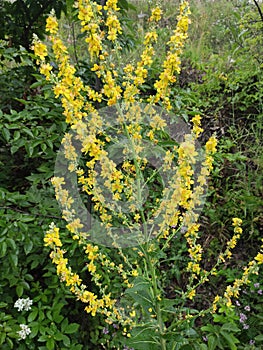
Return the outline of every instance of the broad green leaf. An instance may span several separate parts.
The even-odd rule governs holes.
[[[258,335],[255,337],[255,341],[259,342],[263,342],[263,335]]]
[[[31,311],[28,317],[28,322],[31,322],[35,320],[38,314],[38,309],[37,308],[33,309],[32,313]]]
[[[6,338],[6,333],[5,332],[1,332],[0,335],[0,345],[4,343]]]
[[[63,334],[62,342],[63,340],[63,344],[67,347],[70,347],[71,341],[70,343],[70,338],[68,336],[64,335]]]
[[[12,253],[9,255],[9,259],[11,260],[12,265],[16,267],[18,264],[18,255],[17,257],[16,253]]]
[[[16,288],[16,293],[19,298],[23,295],[24,289],[25,288],[21,285],[18,285]]]
[[[223,331],[220,332],[220,333],[224,338],[227,342],[231,350],[236,350],[237,348],[235,344],[235,343],[239,343],[238,339],[236,338],[230,333]]]
[[[238,332],[241,330],[233,323],[225,323],[221,328],[221,330],[231,332]]]
[[[3,136],[6,142],[7,141],[8,142],[9,141],[11,136],[9,130],[7,128],[3,128],[2,131]]]
[[[217,344],[218,346],[217,338],[215,336],[211,335],[209,335],[208,338],[208,350],[212,350],[216,349]]]
[[[33,247],[33,242],[31,241],[29,241],[25,243],[23,249],[24,247],[25,254],[27,255],[31,252]]]
[[[53,350],[55,347],[55,342],[53,338],[49,338],[46,343],[46,346],[48,350]]]
[[[64,331],[66,334],[70,334],[75,333],[78,329],[79,328],[79,324],[75,323],[71,323],[73,324],[69,324],[64,330]]]
[[[16,244],[15,241],[11,238],[6,238],[6,242],[11,249],[16,250],[17,246],[16,248]]]

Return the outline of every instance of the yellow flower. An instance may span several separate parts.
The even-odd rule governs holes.
[[[118,0],[107,0],[105,7],[104,5],[104,10],[108,10],[111,9],[114,11],[118,11],[120,8],[117,7]]]
[[[150,18],[149,19],[150,22],[154,21],[158,22],[161,18],[163,12],[162,11],[158,5],[156,8],[152,9]]]
[[[59,228],[55,227],[55,225],[51,223],[50,228],[47,232],[44,238],[45,246],[50,246],[52,247],[54,245],[58,247],[61,247],[62,245],[62,243],[59,236]]]
[[[139,275],[137,270],[132,270],[132,274],[131,272],[132,276],[137,277]]]
[[[138,222],[140,218],[140,213],[139,215],[138,213],[134,215],[134,219],[137,223]]]
[[[201,127],[201,117],[200,115],[196,115],[192,118],[191,122],[192,120],[193,126],[193,131],[196,137],[198,137],[203,131],[203,129]]]
[[[88,269],[88,271],[92,273],[90,274],[94,274],[96,271],[96,267],[93,262],[92,260],[88,265],[87,263]]]
[[[238,218],[233,218],[232,221],[233,221],[232,225],[235,226],[240,226],[242,224],[242,220]]]
[[[46,21],[46,29],[49,33],[54,34],[56,34],[58,30],[58,24],[56,18],[53,16],[49,16]]]
[[[80,223],[80,219],[78,218],[74,220],[73,221],[66,225],[67,229],[72,233],[76,233],[79,231],[77,230],[83,227],[83,224]]]
[[[193,299],[196,294],[196,292],[194,289],[192,290],[189,292],[188,292],[187,296],[191,301]]]
[[[46,56],[48,55],[48,51],[46,45],[40,42],[36,42],[38,41],[34,42],[32,48],[34,51],[35,55],[39,57],[40,59],[40,60],[44,61]]]
[[[258,253],[256,257],[255,256],[255,260],[259,261],[258,262],[258,264],[263,264],[263,254],[262,253]]]
[[[215,136],[211,136],[207,142],[205,146],[206,152],[208,153],[212,153],[212,154],[216,152],[217,141]]]
[[[45,75],[47,81],[48,80],[49,82],[50,78],[50,73],[52,69],[52,66],[48,63],[46,64],[42,64],[40,68],[40,73],[44,75]]]

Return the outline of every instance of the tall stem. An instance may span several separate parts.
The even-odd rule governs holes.
[[[165,333],[165,326],[162,317],[162,312],[159,298],[160,298],[157,280],[155,264],[152,259],[148,247],[145,250],[145,261],[147,266],[146,271],[148,270],[150,273],[150,277],[148,274],[148,279],[152,286],[153,299],[153,303],[155,308],[157,322],[159,330],[159,339],[161,347],[160,350],[167,350],[166,341],[163,337]],[[142,193],[144,184],[141,180],[143,177],[141,167],[137,160],[137,156],[134,143],[127,129],[125,124],[126,135],[130,143],[131,150],[133,155],[133,158],[136,174],[137,198],[136,199],[139,204],[139,210],[143,226],[143,233],[146,240],[146,246],[148,246],[148,230],[147,223],[142,204]],[[122,115],[121,108],[117,105],[118,112]]]
[[[166,340],[162,337],[165,333],[165,326],[162,317],[162,311],[160,306],[159,295],[156,272],[155,267],[150,256],[148,254],[147,257],[147,261],[149,268],[151,276],[151,279],[153,291],[153,297],[155,305],[157,321],[159,329],[160,339],[161,350],[166,350]]]

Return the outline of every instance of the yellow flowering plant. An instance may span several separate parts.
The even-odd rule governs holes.
[[[55,172],[52,182],[66,225],[66,231],[52,223],[44,239],[45,245],[51,249],[50,257],[55,265],[60,278],[77,298],[84,303],[86,312],[94,316],[102,314],[106,327],[118,326],[120,343],[138,349],[175,349],[180,340],[182,346],[186,344],[187,330],[192,329],[195,318],[217,311],[218,305],[232,306],[232,297],[237,297],[241,286],[249,282],[249,275],[257,273],[258,267],[263,261],[261,251],[246,267],[241,277],[228,287],[222,296],[216,296],[207,309],[198,311],[191,307],[200,286],[206,284],[224,262],[230,258],[242,231],[240,218],[233,218],[234,234],[218,257],[217,263],[208,271],[204,270],[203,256],[198,219],[204,201],[207,179],[213,167],[213,156],[216,151],[217,140],[213,134],[202,149],[198,141],[202,131],[200,114],[191,119],[192,129],[174,113],[170,98],[172,87],[180,70],[180,59],[187,36],[190,12],[189,1],[181,0],[176,28],[172,31],[160,72],[154,83],[155,93],[143,101],[141,87],[146,81],[155,56],[155,45],[158,40],[158,25],[163,13],[160,6],[153,7],[148,23],[149,29],[145,34],[141,56],[136,64],[116,65],[112,58],[112,51],[121,53],[118,36],[122,31],[117,0],[108,0],[104,6],[90,0],[77,0],[75,4],[86,42],[92,68],[100,82],[100,88],[85,84],[72,64],[67,48],[60,36],[58,23],[53,13],[47,20],[46,30],[52,50],[50,54],[46,45],[35,38],[33,48],[41,71],[52,84],[55,96],[60,99],[70,131],[65,134],[57,158]],[[187,263],[183,268],[187,281],[184,287],[174,290],[174,298],[169,298],[162,282],[161,274],[169,251],[175,243],[177,235],[181,235],[186,245]],[[83,253],[83,266],[70,266],[70,252],[66,250],[63,240],[71,241],[77,244]],[[57,64],[57,70],[54,70],[48,59],[52,54]],[[99,103],[106,107],[98,109]],[[92,205],[87,209],[86,202]]]

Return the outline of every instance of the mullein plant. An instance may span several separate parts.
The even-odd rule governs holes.
[[[232,308],[232,299],[237,298],[240,288],[249,282],[249,275],[257,273],[259,264],[263,263],[262,250],[245,268],[242,276],[234,281],[221,296],[216,296],[209,309],[193,312],[186,306],[193,302],[199,286],[208,282],[210,276],[216,274],[222,263],[231,258],[232,252],[242,232],[241,219],[233,218],[234,234],[210,271],[206,271],[202,266],[202,248],[199,238],[198,210],[205,194],[206,181],[213,167],[213,159],[217,142],[215,136],[210,137],[202,151],[198,150],[198,138],[202,132],[200,115],[192,117],[192,131],[188,132],[172,114],[171,89],[180,70],[180,57],[187,38],[190,10],[188,1],[181,1],[176,26],[166,44],[167,49],[160,72],[154,83],[154,93],[143,100],[142,86],[147,80],[151,66],[156,56],[155,47],[158,40],[158,25],[164,13],[159,5],[151,10],[139,60],[125,65],[116,64],[116,54],[121,63],[121,48],[117,37],[122,33],[118,0],[107,0],[106,5],[102,6],[91,0],[78,0],[75,4],[87,45],[91,68],[100,82],[100,89],[85,85],[72,64],[67,49],[60,36],[58,23],[53,13],[47,18],[46,30],[56,68],[48,62],[50,54],[47,45],[35,38],[32,46],[42,73],[52,85],[55,96],[60,99],[70,131],[64,135],[60,152],[63,157],[61,163],[66,164],[66,168],[52,179],[57,199],[61,207],[67,230],[62,230],[52,222],[44,238],[45,245],[51,249],[50,256],[57,269],[57,273],[73,294],[85,304],[85,310],[93,316],[102,314],[107,327],[114,325],[121,334],[124,344],[130,344],[136,349],[138,344],[150,344],[153,349],[174,349],[177,341],[176,335],[183,323],[188,325],[194,318],[209,313],[215,313],[220,305]],[[176,291],[177,296],[175,300],[168,299],[160,282],[160,272],[162,260],[173,243],[178,232],[182,232],[188,247],[188,261],[185,272],[189,278],[184,290]],[[83,252],[83,270],[76,273],[69,263],[69,254],[63,246],[63,240],[77,241]],[[72,195],[72,178],[77,184],[77,190],[92,200],[92,211],[88,225],[81,213],[78,195]],[[180,135],[169,139],[170,148],[162,149],[161,145],[166,142],[174,127]],[[155,196],[150,196],[152,182],[160,187]],[[147,206],[147,199],[151,198],[151,203]],[[112,153],[118,154],[113,161]],[[84,284],[91,279],[92,285]],[[107,107],[99,109],[100,104]]]

